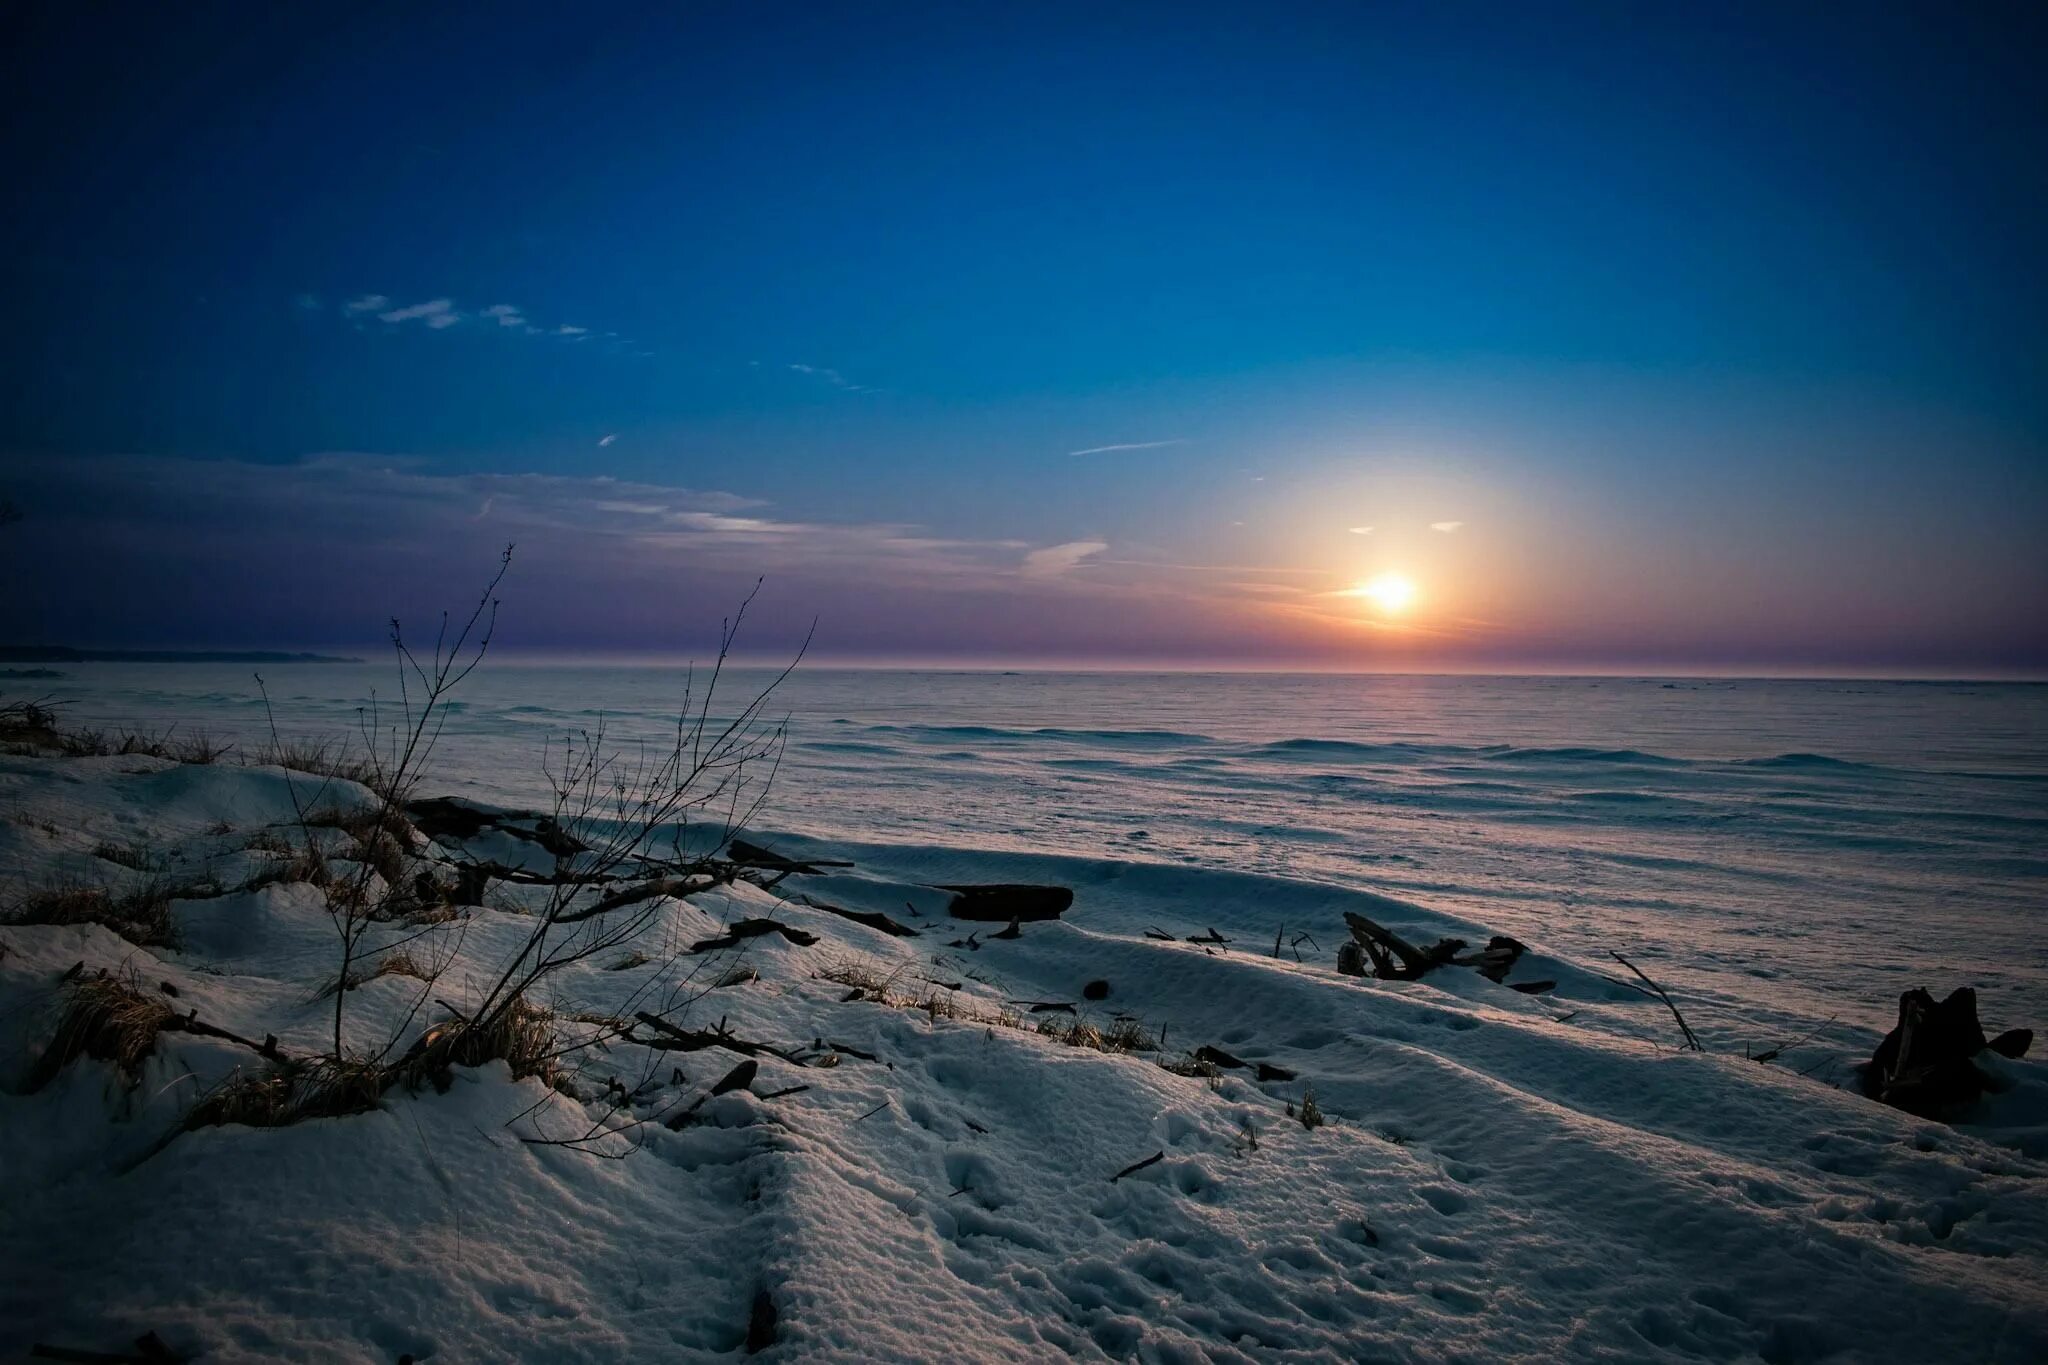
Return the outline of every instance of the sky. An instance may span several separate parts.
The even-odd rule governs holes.
[[[116,647],[372,648],[387,622],[458,605],[514,542],[501,641],[513,653],[660,657],[697,651],[756,578],[765,580],[747,643],[771,654],[815,627],[822,661],[1026,665],[2048,674],[2048,86],[2037,78],[2048,22],[2030,7],[1181,5],[13,6],[0,22],[0,142],[13,208],[0,222],[0,491],[23,515],[0,531],[0,640]]]

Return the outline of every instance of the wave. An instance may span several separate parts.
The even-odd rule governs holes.
[[[1877,771],[1876,765],[1807,752],[1788,752],[1765,758],[1735,760],[1740,766],[1774,769],[1845,771]]]
[[[1215,743],[1212,737],[1198,733],[1151,729],[1081,729],[1054,727],[1015,729],[977,725],[956,725],[942,726],[881,724],[864,727],[871,732],[901,734],[919,738],[955,740],[963,737],[1001,741],[1055,740],[1065,742],[1139,744],[1182,746]]]
[[[1357,741],[1301,737],[1274,741],[1256,746],[1259,752],[1283,756],[1303,755],[1383,759],[1471,759],[1508,763],[1535,762],[1600,763],[1668,767],[1690,766],[1691,761],[1636,750],[1581,747],[1523,747],[1504,745],[1479,746],[1390,742],[1374,743]]]

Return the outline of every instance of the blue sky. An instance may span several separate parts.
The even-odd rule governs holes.
[[[0,554],[76,561],[0,610],[0,634],[118,643],[325,643],[357,638],[505,538],[523,542],[513,639],[531,649],[667,650],[734,585],[767,573],[769,637],[819,614],[828,657],[1506,667],[1585,664],[1950,669],[2047,667],[2048,265],[2034,237],[2048,207],[2048,100],[2032,67],[2044,25],[2024,9],[1879,8],[1855,14],[1481,6],[694,7],[28,8],[9,18],[4,144],[18,208],[0,226],[8,298],[0,440],[26,521],[0,534]],[[1358,618],[1340,590],[1383,571],[1410,576],[1424,608],[1400,623]]]

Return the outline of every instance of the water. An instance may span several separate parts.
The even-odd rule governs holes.
[[[1458,915],[1483,928],[1596,962],[1616,946],[1725,1017],[1829,1017],[1881,1028],[1904,987],[1978,985],[1987,1025],[2048,1024],[2048,950],[2039,934],[2048,897],[2048,687],[2013,684],[1347,676],[930,673],[809,669],[784,684],[775,711],[789,718],[789,749],[762,825],[835,838],[1028,850],[1228,868],[1371,889]],[[489,665],[471,678],[452,713],[428,788],[523,804],[541,802],[545,741],[603,723],[615,741],[658,738],[681,696],[682,674],[666,669]],[[70,697],[73,723],[208,731],[254,743],[267,726],[248,666],[75,665],[60,683],[7,683]],[[346,737],[374,689],[387,707],[397,690],[390,670],[367,666],[266,666],[278,727],[289,736]],[[740,701],[767,675],[730,674],[720,700]],[[1306,925],[1330,948],[1337,925]]]

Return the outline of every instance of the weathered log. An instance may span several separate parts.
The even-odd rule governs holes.
[[[972,921],[1004,923],[1056,919],[1071,906],[1075,895],[1069,887],[1021,884],[979,884],[975,885],[942,885],[938,889],[954,893],[948,908],[952,917]]]
[[[2011,1059],[2018,1059],[2024,1057],[2029,1049],[2033,1038],[2032,1030],[2024,1028],[2007,1030],[1986,1043],[1989,1050]]]
[[[1486,949],[1474,954],[1454,959],[1454,965],[1473,967],[1482,975],[1497,983],[1503,983],[1507,974],[1526,951],[1526,946],[1509,936],[1493,936]]]
[[[746,1354],[755,1354],[775,1344],[779,1336],[779,1315],[775,1302],[764,1287],[757,1292],[752,1303],[745,1345]]]
[[[1938,1004],[1925,989],[1910,990],[1900,995],[1899,1022],[1883,1039],[1861,1074],[1865,1095],[1924,1118],[1940,1118],[1977,1099],[1989,1082],[1973,1061],[1977,1054],[1989,1049],[2010,1057],[2023,1055],[2031,1041],[2030,1030],[2012,1030],[1988,1042],[1979,1023],[1974,989],[1962,986]]]
[[[758,1062],[750,1058],[736,1066],[710,1088],[709,1096],[716,1097],[751,1085],[758,1072]]]
[[[1373,975],[1381,979],[1414,980],[1437,968],[1451,963],[1465,943],[1458,939],[1444,939],[1426,950],[1417,948],[1387,929],[1361,915],[1346,911],[1344,917],[1353,938],[1363,949],[1373,966]]]

